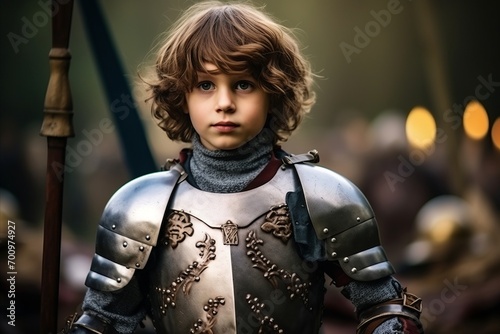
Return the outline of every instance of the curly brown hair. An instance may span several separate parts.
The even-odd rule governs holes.
[[[292,30],[279,24],[261,9],[245,3],[224,3],[216,1],[200,2],[186,10],[169,32],[158,51],[156,63],[156,77],[148,85],[152,93],[150,99],[153,99],[152,113],[170,139],[190,142],[195,132],[187,113],[185,95],[193,89],[197,81],[197,72],[207,72],[203,67],[206,63],[214,64],[222,73],[250,73],[264,91],[268,93],[271,101],[268,119],[266,125],[275,136],[274,142],[283,141],[297,128],[305,114],[309,112],[315,101],[315,95],[312,90],[313,78],[310,64],[302,54]]]

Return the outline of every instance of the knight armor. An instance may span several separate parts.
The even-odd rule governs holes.
[[[86,283],[90,288],[106,291],[116,291],[125,286],[136,270],[149,270],[151,317],[158,333],[314,333],[319,332],[324,296],[324,267],[299,255],[299,247],[294,237],[294,231],[301,226],[312,225],[315,235],[321,242],[324,262],[340,266],[347,276],[355,280],[368,281],[388,276],[394,272],[380,245],[377,227],[372,209],[362,194],[350,181],[331,171],[308,163],[298,157],[293,156],[283,160],[283,164],[270,181],[256,188],[236,193],[212,193],[197,189],[185,180],[185,173],[179,163],[168,171],[157,172],[132,181],[121,188],[111,199],[105,210],[98,230],[96,251]],[[308,214],[298,215],[293,207],[297,205]],[[291,198],[299,198],[298,202],[291,203]]]

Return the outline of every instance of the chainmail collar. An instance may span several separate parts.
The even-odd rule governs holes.
[[[196,133],[193,139],[193,151],[189,167],[197,187],[204,191],[223,193],[229,193],[242,191],[264,168],[271,159],[273,147],[273,137],[268,129],[264,129],[254,138],[239,148],[232,150],[218,150],[212,151],[207,149],[201,144],[199,136]]]

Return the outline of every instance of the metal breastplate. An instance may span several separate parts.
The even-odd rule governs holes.
[[[284,170],[280,169],[271,181],[255,189],[233,194],[210,193],[195,189],[187,182],[179,183],[169,206],[152,265],[150,300],[153,321],[158,333],[211,333],[216,334],[239,333],[314,333],[318,331],[323,303],[324,285],[323,273],[315,265],[299,258],[293,236],[293,230],[285,201],[286,193],[295,190],[298,184],[292,168]]]

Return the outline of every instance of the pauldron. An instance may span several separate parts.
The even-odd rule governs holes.
[[[103,212],[97,232],[96,241],[96,251],[92,261],[91,267],[85,283],[88,287],[103,291],[116,291],[126,286],[132,277],[136,269],[143,269],[147,262],[152,249],[156,244],[163,217],[172,192],[178,181],[184,177],[185,172],[181,169],[175,167],[168,171],[157,172],[140,177],[129,182],[119,189],[110,199]]]
[[[313,227],[319,240],[324,240],[328,260],[338,261],[342,269],[350,278],[361,281],[370,281],[393,274],[394,270],[381,246],[377,224],[372,208],[363,194],[354,184],[344,177],[328,169],[313,165],[305,161],[318,161],[314,157],[317,152],[311,151],[301,159],[299,155],[288,157],[284,162],[295,167],[303,190],[306,204]]]

